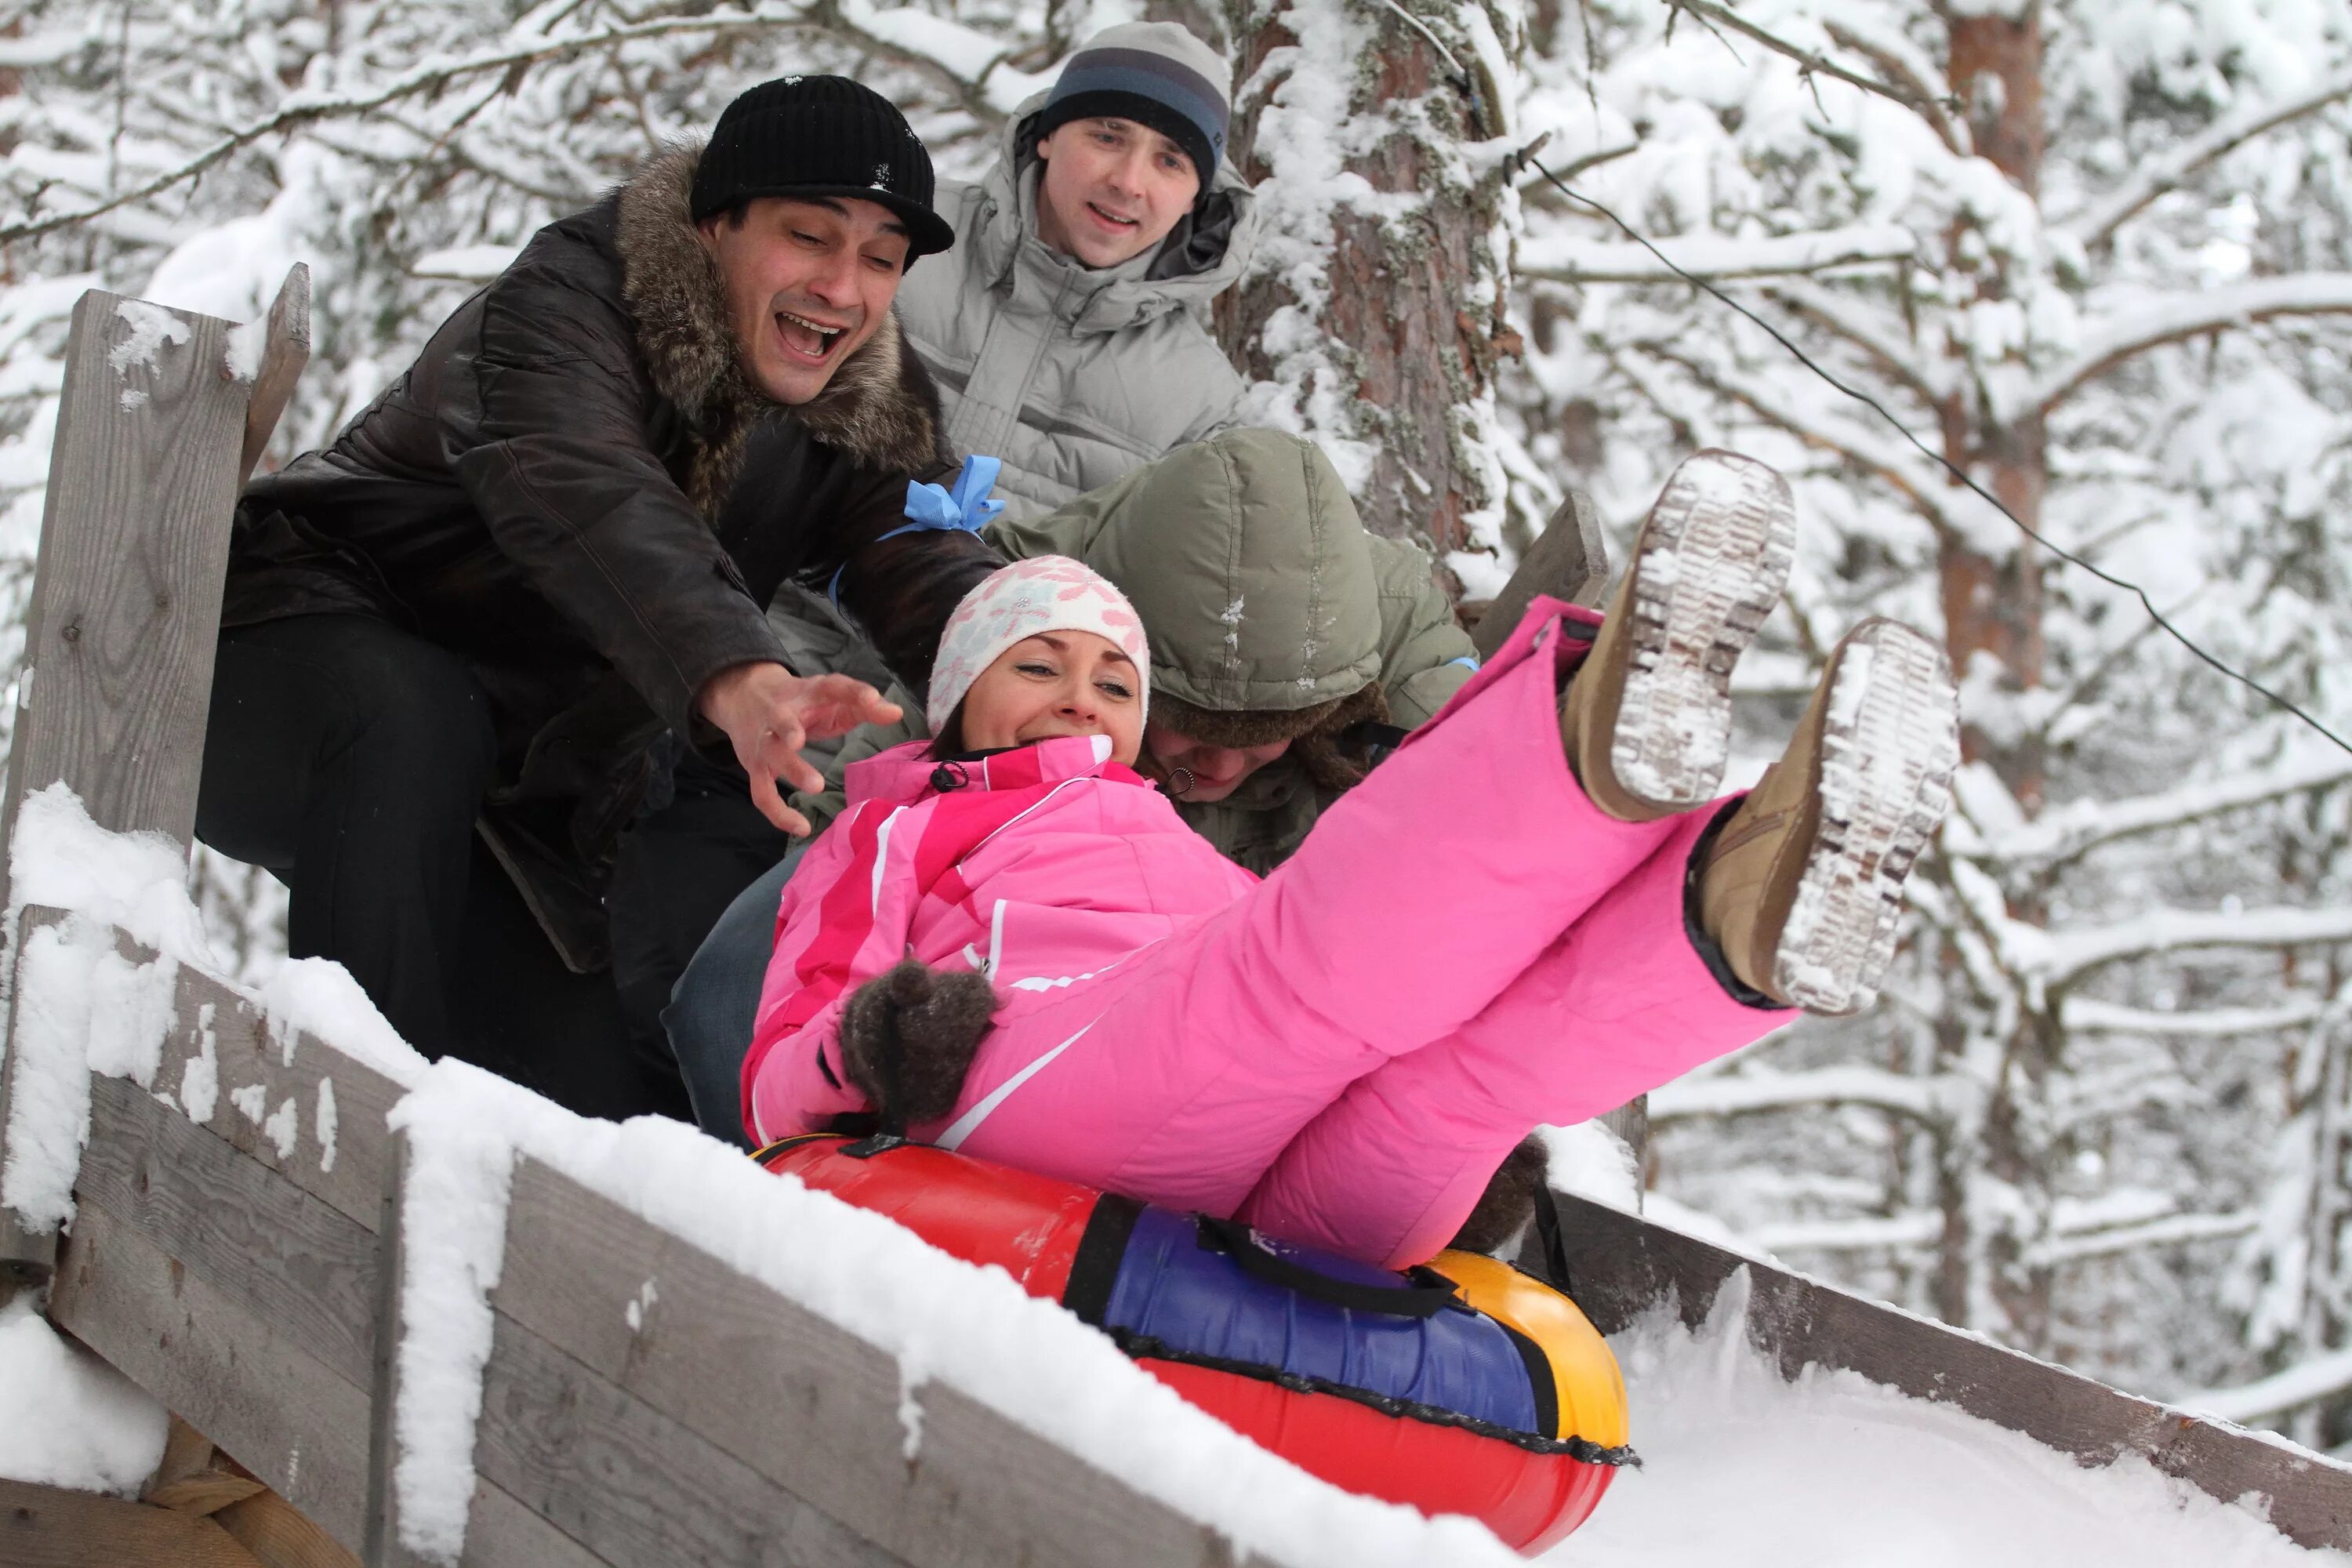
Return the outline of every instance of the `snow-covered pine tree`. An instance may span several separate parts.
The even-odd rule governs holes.
[[[1495,551],[1549,511],[1549,490],[1519,457],[1495,408],[1494,372],[1520,347],[1508,320],[1509,258],[1518,211],[1509,177],[1524,144],[1515,116],[1524,27],[1513,0],[1463,5],[1414,0],[1233,0],[1226,16],[1241,83],[1233,152],[1259,189],[1266,217],[1251,278],[1218,303],[1221,332],[1238,363],[1260,382],[1256,418],[1315,436],[1339,464],[1370,528],[1427,542],[1467,578],[1473,597],[1490,597],[1503,580]],[[1512,468],[1518,470],[1521,515],[1511,517]]]
[[[1963,677],[1970,760],[1958,811],[1918,896],[1920,938],[1877,1013],[1850,1024],[1802,1026],[1713,1077],[1656,1096],[1667,1186],[1808,1263],[2027,1347],[2157,1392],[2231,1381],[2320,1347],[2299,1339],[2258,1358],[2218,1284],[2235,1241],[2252,1234],[2311,1016],[2331,997],[2343,915],[2342,800],[2352,758],[2163,637],[2135,600],[2040,549],[1864,409],[1580,205],[1523,179],[1532,362],[1511,398],[1533,450],[1631,520],[1671,459],[1703,440],[1741,445],[1790,468],[1810,528],[1785,620],[1749,680],[1767,755],[1836,634],[1871,611],[1941,627]],[[2352,41],[2343,16],[2290,5],[1887,0],[1589,0],[1537,14],[1524,125],[1555,133],[1546,161],[1886,408],[2053,542],[2137,583],[2200,645],[2344,728],[2344,323],[2352,298],[2343,218]]]

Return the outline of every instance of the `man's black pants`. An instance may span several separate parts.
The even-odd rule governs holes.
[[[689,1114],[656,1017],[676,976],[733,895],[781,856],[789,841],[758,816],[738,778],[726,789],[724,769],[702,762],[682,771],[676,800],[636,823],[624,840],[609,907],[614,970],[584,977],[569,972],[473,827],[497,760],[488,700],[461,659],[446,650],[369,616],[318,614],[227,630],[220,641],[197,817],[197,837],[226,856],[268,868],[289,887],[289,952],[342,962],[401,1035],[429,1057],[456,1055],[513,1079],[585,1115]]]

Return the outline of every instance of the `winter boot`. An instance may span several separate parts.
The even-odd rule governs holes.
[[[1892,620],[1873,617],[1841,641],[1787,751],[1724,826],[1706,853],[1699,888],[1701,922],[1740,981],[1778,1001],[1825,1015],[1847,1015],[1871,1005],[1893,952],[1903,905],[1903,882],[1949,805],[1951,779],[1959,761],[1957,691],[1944,651],[1918,631]]]
[[[1794,505],[1784,479],[1763,463],[1726,450],[1706,450],[1688,458],[1675,469],[1652,510],[1592,647],[1572,679],[1562,702],[1561,727],[1568,760],[1589,800],[1620,821],[1648,821],[1690,808],[1713,796],[1729,748],[1731,669],[1777,602],[1794,556]]]

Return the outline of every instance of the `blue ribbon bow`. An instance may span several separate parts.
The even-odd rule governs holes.
[[[918,531],[963,531],[976,533],[1005,508],[1006,502],[989,496],[1003,466],[1000,458],[977,455],[965,459],[951,489],[934,483],[908,481],[904,514],[911,521],[877,537],[877,543]],[[846,564],[837,569],[827,587],[828,596],[837,611],[841,606],[837,589]]]

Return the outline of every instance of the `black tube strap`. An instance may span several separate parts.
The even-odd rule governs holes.
[[[1227,1253],[1244,1271],[1304,1297],[1349,1310],[1424,1320],[1451,1306],[1460,1306],[1454,1283],[1425,1268],[1416,1268],[1407,1275],[1410,1284],[1388,1287],[1333,1279],[1265,1248],[1247,1225],[1203,1215],[1195,1216],[1202,1247]]]

